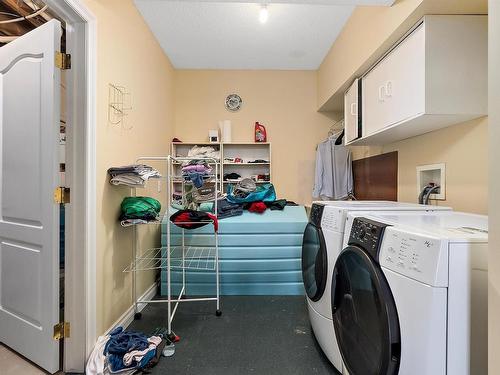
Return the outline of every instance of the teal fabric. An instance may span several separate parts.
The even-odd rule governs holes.
[[[276,200],[276,193],[273,184],[269,183],[268,184],[258,185],[256,190],[253,192],[248,194],[245,198],[239,197],[234,195],[233,191],[234,187],[232,184],[229,184],[227,191],[228,197],[227,195],[227,200],[232,203],[249,203],[259,201],[268,202],[272,202]]]
[[[230,217],[219,222],[218,240],[219,244],[221,293],[225,295],[304,295],[302,279],[301,262],[302,240],[304,230],[308,220],[304,206],[286,206],[283,211],[275,211],[267,210],[261,215],[245,212],[240,216]],[[215,279],[213,271],[198,271],[188,270],[186,274],[188,291],[192,295],[213,295],[215,291]],[[205,227],[186,232],[185,243],[189,246],[212,246],[214,242],[213,230]],[[171,225],[171,244],[176,247],[182,244],[181,228]],[[172,291],[177,294],[181,288],[182,272],[174,270],[172,274]],[[166,271],[161,271],[161,293],[166,296]],[[167,241],[166,228],[168,221],[162,223],[162,245],[165,246]]]

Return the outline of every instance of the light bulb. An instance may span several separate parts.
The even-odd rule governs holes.
[[[269,14],[267,7],[267,5],[263,4],[261,7],[259,15],[259,21],[263,24],[267,22]]]

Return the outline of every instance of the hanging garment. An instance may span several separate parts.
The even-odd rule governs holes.
[[[328,199],[339,200],[347,198],[353,191],[353,180],[351,154],[348,147],[340,145],[335,145],[335,140],[328,140],[319,144],[317,148],[315,176],[315,181],[312,196],[324,199]]]

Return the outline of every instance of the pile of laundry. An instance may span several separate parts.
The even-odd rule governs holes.
[[[194,214],[190,212],[199,212],[211,214],[215,214],[219,220],[231,217],[242,215],[245,210],[256,213],[263,213],[266,209],[275,210],[283,210],[285,206],[297,206],[297,203],[282,199],[277,200],[275,190],[272,184],[265,184],[258,186],[252,179],[246,178],[233,185],[229,185],[227,194],[219,194],[217,198],[217,207],[215,207],[215,194],[216,190],[215,186],[211,186],[203,187],[198,189],[194,187],[185,194],[184,201],[179,200],[172,204],[172,207],[180,211],[186,212],[192,215],[192,220],[201,220],[202,216],[206,220],[206,216]],[[189,225],[190,229],[192,229],[199,226]],[[176,222],[171,217],[172,222]]]
[[[132,187],[145,187],[146,181],[150,178],[161,178],[159,171],[150,166],[142,164],[134,164],[125,166],[109,168],[107,172],[111,176],[110,183],[114,185],[124,185]]]
[[[182,173],[184,180],[191,181],[196,188],[200,188],[203,184],[205,179],[211,178],[212,169],[208,163],[204,160],[197,160],[195,159],[185,163],[182,168]]]
[[[121,204],[121,214],[119,219],[122,226],[124,227],[138,224],[145,224],[160,221],[161,203],[157,200],[150,197],[143,197],[139,196],[137,197],[128,197],[124,198]]]
[[[187,157],[192,158],[211,158],[217,160],[221,159],[220,158],[220,151],[211,146],[198,146],[194,145],[188,152]]]
[[[122,327],[117,327],[107,335],[100,336],[97,341],[87,363],[86,370],[86,375],[122,374],[126,375],[138,373],[147,369],[154,367],[159,361],[163,353],[165,355],[165,348],[173,344],[166,335],[166,331],[157,331],[152,335],[148,337],[144,333],[124,330]]]

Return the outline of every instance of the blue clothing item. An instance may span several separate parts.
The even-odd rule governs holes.
[[[125,354],[133,350],[144,350],[149,347],[148,337],[142,333],[131,331],[124,331],[122,327],[116,327],[110,334],[110,338],[106,344],[104,349],[104,353],[107,357],[110,367],[111,372],[116,372],[127,368],[131,368],[135,367],[135,364],[126,367],[123,362],[123,358]]]
[[[256,190],[250,193],[245,197],[238,197],[233,194],[233,185],[229,184],[227,191],[227,200],[231,203],[248,203],[260,201],[267,202],[271,202],[276,200],[276,193],[273,184],[269,183],[268,184],[264,184],[260,186],[257,186]]]
[[[191,180],[196,188],[199,188],[203,186],[203,176],[207,173],[203,172],[192,171],[187,173],[188,178]]]
[[[155,357],[156,353],[156,349],[152,349],[146,353],[136,367],[137,369],[141,369],[145,367],[150,361],[151,359]]]

